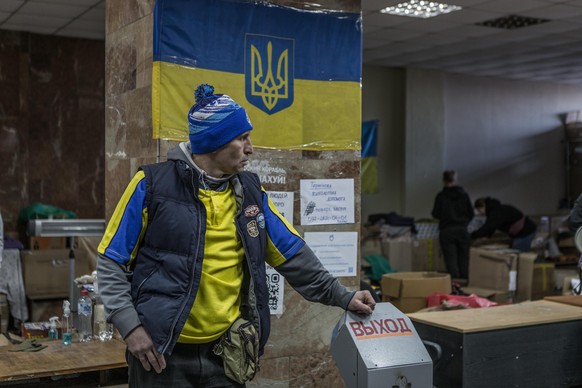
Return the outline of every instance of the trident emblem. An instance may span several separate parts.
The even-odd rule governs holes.
[[[254,96],[260,96],[263,102],[269,111],[275,106],[279,98],[288,98],[288,50],[285,50],[279,57],[277,67],[277,77],[276,81],[273,74],[272,57],[272,42],[269,41],[267,45],[267,74],[263,76],[263,65],[259,50],[253,45],[251,45],[251,83],[252,87],[251,94]]]
[[[273,114],[292,105],[293,101],[293,40],[247,34],[245,53],[247,60],[245,66],[246,96],[250,103],[269,114]]]

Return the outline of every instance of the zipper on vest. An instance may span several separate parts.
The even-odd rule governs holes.
[[[189,286],[187,296],[183,302],[179,312],[176,317],[172,323],[168,338],[166,342],[163,346],[161,354],[164,354],[169,346],[173,341],[174,334],[174,330],[180,318],[184,311],[189,296],[191,295],[196,275],[196,266],[198,259],[199,244],[196,244],[197,249],[194,258],[193,272]],[[191,183],[194,193],[196,193],[196,187],[194,183],[194,174],[190,167],[187,166],[186,169],[189,170],[191,177]],[[198,226],[198,230],[201,230],[201,217],[197,217]],[[199,201],[198,197],[194,194],[194,201]],[[199,232],[198,240],[199,242],[202,237]]]
[[[242,182],[240,176],[237,175],[238,189],[241,195],[237,198],[237,186],[233,183],[233,190],[237,204],[237,213],[235,217],[237,222],[235,224],[237,233],[242,243],[245,254],[245,260],[247,264],[250,278],[249,283],[249,291],[248,295],[253,297],[253,302],[249,301],[249,305],[256,317],[258,325],[257,330],[259,341],[262,336],[261,316],[257,304],[257,298],[254,284],[255,276],[253,272],[250,258],[248,258],[249,251],[246,244],[246,241],[240,227],[239,222],[245,198],[245,194]],[[237,201],[240,197],[240,203]]]
[[[239,225],[237,221],[236,226],[237,232],[241,240],[245,254],[244,260],[247,264],[250,278],[249,283],[249,298],[252,294],[253,301],[251,302],[249,299],[249,307],[253,310],[257,320],[258,324],[258,328],[257,332],[260,340],[262,334],[261,333],[261,318],[260,313],[257,306],[257,297],[254,288],[254,281],[255,277],[252,270],[252,266],[250,260],[247,255],[248,255],[248,250],[245,239],[243,235],[240,231]]]

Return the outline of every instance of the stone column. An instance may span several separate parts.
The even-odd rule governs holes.
[[[110,217],[126,185],[141,164],[165,160],[166,153],[176,142],[152,139],[151,88],[153,8],[154,0],[107,1],[106,54],[106,138],[105,143],[106,219]],[[343,386],[343,382],[329,351],[330,340],[333,328],[343,313],[343,309],[307,302],[286,283],[283,315],[272,317],[272,333],[264,355],[261,360],[261,371],[248,386],[304,387],[309,386]],[[299,188],[301,179],[322,179],[353,178],[355,183],[355,224],[300,227],[295,225],[301,234],[307,231],[360,231],[360,153],[352,151],[292,151],[256,149],[252,158],[284,170],[286,178],[276,183],[264,184],[266,190],[295,192],[294,220],[300,220]],[[359,287],[359,276],[339,279],[344,285],[354,290]],[[349,10],[359,12],[360,0],[349,2]],[[346,9],[346,1],[334,0],[335,7]]]

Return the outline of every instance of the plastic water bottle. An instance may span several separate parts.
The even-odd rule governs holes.
[[[92,337],[92,315],[93,309],[92,304],[92,300],[87,290],[81,290],[81,295],[78,301],[78,333],[80,342],[86,342],[91,341]]]

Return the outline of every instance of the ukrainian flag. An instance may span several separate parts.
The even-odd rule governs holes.
[[[253,125],[252,140],[255,147],[283,149],[328,150],[360,150],[361,101],[362,33],[361,14],[355,13],[310,11],[264,3],[218,0],[157,0],[154,13],[154,31],[152,95],[153,137],[179,141],[188,140],[187,113],[194,102],[193,92],[198,84],[207,83],[214,86],[216,93],[227,94],[246,108]]]
[[[377,136],[378,120],[370,120],[362,123],[362,143],[361,176],[361,191],[366,194],[375,193],[378,191],[377,155]]]

